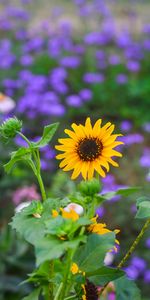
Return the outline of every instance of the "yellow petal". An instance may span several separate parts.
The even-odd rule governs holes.
[[[86,120],[85,124],[85,128],[86,128],[90,135],[92,135],[92,127],[90,118],[88,117]]]
[[[102,168],[101,167],[101,166],[96,163],[94,165],[95,170],[97,171],[100,176],[105,177],[106,175]]]
[[[90,162],[88,170],[88,180],[92,179],[94,174],[94,169],[93,162]]]
[[[78,138],[74,132],[70,130],[66,129],[63,131],[73,139],[76,141],[78,140]]]
[[[75,168],[72,174],[71,179],[76,179],[79,175],[81,170],[82,164],[80,161],[78,164],[76,164]]]
[[[87,178],[89,166],[90,163],[88,162],[84,162],[83,161],[81,170],[82,176],[84,179],[85,181]]]
[[[100,133],[100,128],[102,121],[102,119],[98,119],[95,124],[93,128],[93,134],[94,136],[98,136]]]
[[[104,148],[102,152],[102,156],[108,157],[115,156],[122,157],[122,154],[119,152],[115,150],[111,150],[106,148]]]

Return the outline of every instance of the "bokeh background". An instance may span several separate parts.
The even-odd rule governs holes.
[[[49,196],[63,197],[75,189],[75,183],[70,181],[70,177],[58,169],[54,148],[57,138],[64,135],[63,129],[69,127],[72,122],[83,123],[88,115],[94,121],[98,118],[102,118],[104,123],[108,121],[116,123],[116,133],[123,132],[125,145],[120,149],[123,153],[119,169],[112,170],[103,181],[103,192],[114,191],[121,187],[132,186],[141,187],[140,191],[130,197],[122,198],[118,196],[108,201],[97,211],[101,220],[106,222],[111,229],[120,228],[120,237],[121,251],[114,258],[114,264],[121,258],[138,233],[144,222],[134,219],[136,212],[135,200],[142,195],[149,196],[150,190],[150,146],[149,141],[150,125],[150,0],[88,0],[0,0],[0,92],[5,95],[0,94],[0,122],[3,122],[6,118],[14,115],[23,120],[24,127],[23,132],[33,141],[40,136],[44,125],[57,121],[61,124],[52,144],[41,150],[42,172]],[[26,279],[26,274],[31,272],[34,265],[33,249],[28,245],[7,226],[10,221],[15,209],[20,203],[34,199],[40,199],[37,183],[29,169],[24,165],[18,165],[9,176],[4,174],[3,164],[7,162],[11,151],[17,149],[18,146],[26,146],[20,137],[16,137],[14,142],[8,144],[1,140],[0,147],[0,300],[19,300],[33,288],[29,285],[18,285],[21,281]],[[126,265],[126,271],[128,276],[136,281],[142,292],[142,299],[149,300],[150,268],[150,232],[147,231],[140,245]]]

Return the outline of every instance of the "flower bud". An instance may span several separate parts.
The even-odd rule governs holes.
[[[78,215],[82,215],[84,211],[83,207],[80,205],[75,203],[71,203],[64,208],[64,209],[66,212],[70,212],[71,210],[75,211]]]
[[[101,189],[101,186],[100,181],[94,178],[92,180],[88,181],[82,181],[79,185],[79,189],[81,193],[85,196],[94,196],[94,195],[99,193]]]
[[[18,131],[21,131],[22,125],[22,121],[18,120],[15,116],[14,118],[10,118],[3,122],[1,126],[0,127],[0,133],[3,137],[7,139],[12,138],[14,138],[17,134]]]

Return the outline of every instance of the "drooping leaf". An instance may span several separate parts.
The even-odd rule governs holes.
[[[118,269],[110,268],[105,266],[100,268],[95,271],[87,273],[86,274],[86,275],[89,279],[92,282],[96,285],[103,285],[120,277],[124,276],[124,271]]]
[[[32,160],[31,159],[31,150],[29,148],[25,148],[23,147],[17,150],[18,151],[12,152],[12,153],[10,161],[6,164],[4,166],[5,171],[8,173],[10,172],[16,163],[17,162],[21,160],[28,161]]]
[[[136,218],[150,218],[150,199],[146,197],[142,197],[138,199],[136,204],[137,206],[138,212],[137,210]]]
[[[123,276],[123,277],[116,280],[114,282],[116,289],[116,300],[133,300],[133,299],[137,300],[141,300],[140,290],[138,288],[133,280],[129,280],[126,276]]]
[[[79,266],[79,268],[85,272],[91,272],[95,271],[101,267],[103,266],[104,259],[107,252],[112,248],[113,248],[115,241],[115,234],[113,232],[102,235],[96,234],[92,234],[87,238],[87,242],[84,246],[79,247],[75,255],[74,260]]]
[[[22,299],[23,300],[38,300],[39,298],[39,296],[41,288],[39,288],[41,287],[37,288],[31,293],[29,293],[31,294],[27,296]]]
[[[36,142],[32,142],[31,145],[32,143],[33,148],[40,148],[45,146],[50,142],[58,127],[59,123],[55,123],[44,127],[43,134],[40,140]]]

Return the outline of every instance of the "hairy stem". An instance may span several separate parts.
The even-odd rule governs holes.
[[[136,238],[131,246],[125,255],[117,266],[117,270],[118,269],[122,268],[125,263],[134,251],[136,247],[140,241],[144,234],[150,224],[150,219],[148,219],[145,223],[141,230],[139,234]],[[107,282],[103,287],[100,292],[99,295],[101,295],[107,286],[108,286],[109,282]]]

